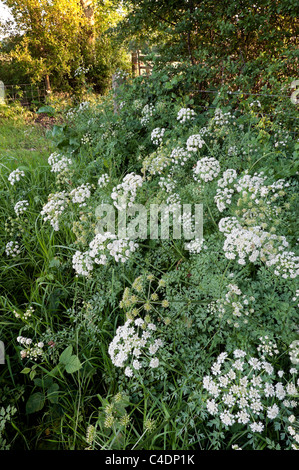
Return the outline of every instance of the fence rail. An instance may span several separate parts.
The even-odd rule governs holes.
[[[144,60],[145,55],[141,54],[141,51],[137,50],[136,52],[132,52],[131,57],[132,55],[132,73],[133,77],[144,75],[143,71],[145,71],[145,74],[148,75],[150,74],[152,68],[151,64],[147,63],[145,64]]]
[[[147,56],[139,50],[131,53],[132,73],[133,77],[144,75],[144,70],[146,75],[150,75],[153,65],[149,62],[145,62],[144,59]],[[246,91],[239,90],[237,91],[232,91],[228,90],[225,92],[229,95],[243,95],[254,96],[275,97],[290,98],[291,94],[259,93],[253,93]],[[198,93],[208,93],[217,94],[220,92],[217,90],[202,90],[200,89],[195,91]],[[299,80],[294,80],[290,86],[291,89],[299,88]],[[299,99],[294,99],[293,103],[298,104]],[[298,94],[299,92],[295,93]]]

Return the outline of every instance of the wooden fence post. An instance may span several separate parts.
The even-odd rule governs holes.
[[[0,83],[0,105],[3,104],[5,104],[5,87],[3,82],[1,80]]]
[[[114,103],[114,113],[117,114],[119,109],[119,105],[117,101],[118,88],[125,82],[125,77],[123,76],[119,73],[116,73],[112,75],[112,84]]]
[[[137,76],[138,74],[138,56],[137,52],[132,52],[132,72],[133,78]]]

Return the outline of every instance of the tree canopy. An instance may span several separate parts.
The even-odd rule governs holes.
[[[33,81],[40,81],[46,78],[48,86],[52,79],[57,86],[68,80],[74,86],[74,79],[86,74],[92,69],[91,76],[101,82],[105,81],[107,69],[122,60],[121,53],[118,57],[105,33],[108,27],[115,25],[120,17],[113,2],[100,3],[90,0],[4,0],[5,4],[10,8],[15,21],[14,33],[11,29],[11,22],[2,23],[2,29],[11,34],[4,42],[2,48],[11,61],[17,65],[18,73],[23,73]]]
[[[296,33],[298,29],[298,3],[294,0],[258,0],[254,2],[250,0],[170,0],[166,2],[158,2],[154,0],[124,0],[129,12],[118,27],[119,36],[125,40],[132,39],[142,47],[146,44],[150,50],[154,45],[156,51],[160,53],[160,59],[163,63],[168,62],[184,61],[191,66],[202,66],[209,69],[209,75],[213,75],[216,83],[220,83],[240,75],[243,83],[249,81],[251,86],[258,86],[271,75],[278,77],[283,74],[296,76],[296,48],[298,44]]]

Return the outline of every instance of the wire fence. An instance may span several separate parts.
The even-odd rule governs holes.
[[[153,64],[147,60],[147,55],[142,53],[138,50],[131,53],[132,73],[133,77],[144,75],[149,76],[153,68]],[[246,91],[240,90],[236,91],[232,91],[228,90],[224,91],[222,89],[221,93],[226,93],[229,95],[257,96],[269,97],[274,98],[290,98],[292,93],[290,90],[290,94],[264,93],[253,93]],[[217,94],[220,92],[217,90],[202,90],[200,89],[195,92],[202,93],[206,93]],[[297,80],[298,84],[297,86],[299,87],[299,80]]]
[[[8,104],[14,102],[18,102],[23,106],[29,107],[33,105],[41,104],[45,102],[45,98],[47,94],[45,86],[41,85],[31,84],[16,84],[8,85],[4,84],[4,88],[5,102]]]

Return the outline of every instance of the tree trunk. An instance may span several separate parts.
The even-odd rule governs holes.
[[[46,94],[50,94],[51,92],[51,88],[49,76],[47,73],[45,77],[45,82]]]
[[[88,29],[89,37],[89,44],[93,45],[95,41],[95,33],[94,29],[95,21],[94,13],[93,0],[80,0],[81,5],[88,23],[89,31]]]

